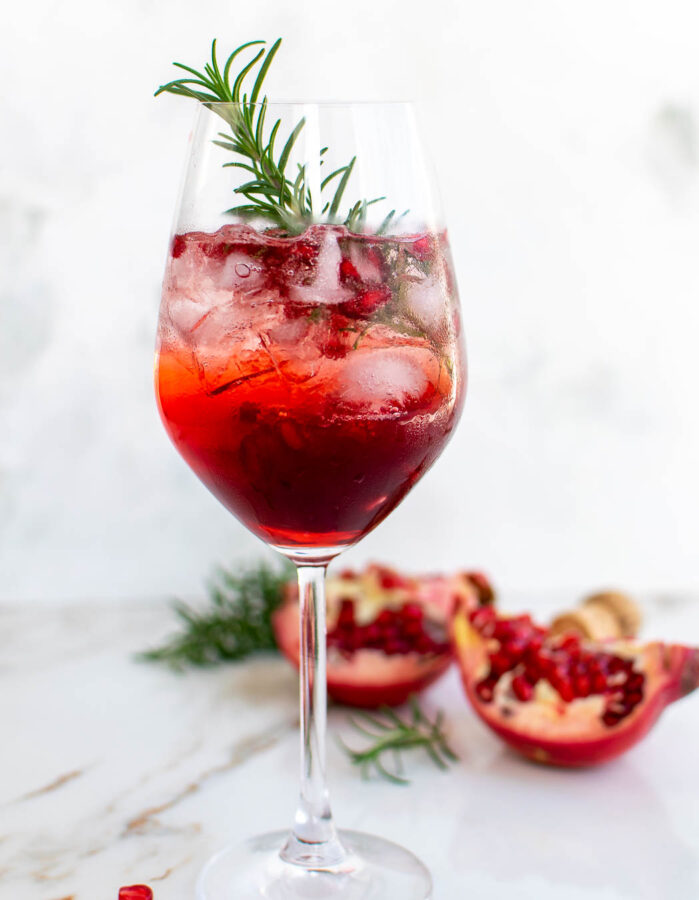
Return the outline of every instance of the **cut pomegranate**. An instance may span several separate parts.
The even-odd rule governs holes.
[[[339,577],[329,577],[326,588],[328,631],[327,683],[329,695],[341,703],[366,708],[399,705],[434,681],[446,671],[453,659],[448,636],[448,617],[455,602],[467,609],[476,609],[482,602],[480,592],[468,575],[415,577],[402,575],[384,566],[370,565],[360,574],[345,569]],[[274,615],[273,622],[278,647],[296,667],[299,662],[299,625],[298,592],[295,584],[289,584],[285,600]]]
[[[119,891],[118,900],[153,900],[153,892],[151,888],[145,885],[135,885],[129,886],[121,887]]]
[[[492,730],[516,750],[537,761],[562,766],[584,766],[603,762],[618,756],[645,736],[668,704],[699,687],[699,650],[656,642],[643,645],[633,641],[597,642],[581,640],[577,635],[555,635],[534,623],[529,616],[505,617],[486,605],[478,609],[459,604],[452,620],[452,637],[466,692],[478,715]]]

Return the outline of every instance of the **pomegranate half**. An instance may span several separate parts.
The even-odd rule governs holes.
[[[449,615],[455,603],[470,611],[493,601],[493,592],[486,578],[479,573],[465,573],[453,576],[405,576],[384,566],[370,565],[360,574],[348,569],[336,577],[328,578],[326,586],[327,625],[327,684],[329,696],[346,705],[369,708],[399,705],[437,679],[451,664],[453,655],[448,633]],[[278,649],[298,668],[299,662],[299,611],[297,586],[289,582],[282,603],[272,617]]]
[[[622,754],[646,735],[667,705],[699,687],[699,650],[679,645],[656,642],[644,644],[629,640],[609,642],[586,641],[572,635],[551,635],[548,630],[535,624],[528,615],[509,617],[497,614],[493,608],[473,609],[458,603],[451,624],[452,639],[467,695],[480,718],[511,747],[533,760],[554,765],[574,767],[598,764]]]

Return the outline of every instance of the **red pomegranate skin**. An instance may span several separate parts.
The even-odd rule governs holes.
[[[699,687],[699,650],[681,645],[656,642],[641,644],[631,641],[618,641],[609,643],[581,642],[583,648],[602,656],[617,655],[633,663],[635,676],[643,675],[642,697],[612,725],[605,724],[600,709],[591,709],[590,696],[565,700],[559,696],[555,706],[560,716],[550,709],[542,716],[542,704],[533,689],[531,698],[523,701],[518,698],[513,679],[508,696],[501,705],[493,701],[485,702],[479,694],[493,656],[499,649],[492,638],[485,638],[471,625],[469,612],[461,606],[456,609],[451,624],[451,634],[466,694],[476,712],[486,725],[513,749],[535,762],[564,767],[582,767],[600,764],[620,756],[645,737],[668,705]],[[546,631],[535,627],[539,634]]]
[[[454,659],[448,636],[448,616],[454,604],[460,602],[468,608],[476,608],[481,602],[481,583],[474,585],[466,573],[450,577],[439,576],[417,577],[403,575],[385,566],[371,565],[359,575],[348,570],[327,582],[328,630],[327,686],[329,695],[339,703],[364,709],[399,705],[434,682],[446,672]],[[298,669],[299,663],[299,619],[298,594],[295,585],[289,584],[284,601],[274,615],[273,624],[279,649]]]

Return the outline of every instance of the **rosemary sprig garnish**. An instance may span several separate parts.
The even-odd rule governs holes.
[[[365,738],[369,739],[369,744],[363,750],[354,750],[339,740],[341,746],[353,764],[359,767],[363,778],[367,778],[373,768],[380,776],[396,784],[404,785],[410,782],[403,774],[401,752],[422,747],[439,769],[446,769],[451,762],[459,760],[448,744],[443,728],[443,714],[440,710],[433,721],[428,720],[413,696],[410,703],[410,714],[402,719],[394,710],[383,706],[378,714],[359,713],[349,718],[350,724]],[[393,757],[394,766],[392,771],[384,763],[384,757],[387,753]]]
[[[282,120],[278,118],[270,130],[266,130],[267,96],[260,97],[265,78],[281,43],[280,38],[265,52],[265,42],[258,40],[242,44],[230,54],[222,68],[217,59],[216,40],[212,42],[211,59],[202,72],[180,63],[173,64],[188,75],[160,86],[154,96],[165,93],[193,98],[208,106],[226,121],[230,131],[220,133],[214,143],[242,158],[227,162],[223,166],[243,169],[252,177],[233,191],[247,201],[226,211],[243,217],[263,219],[289,233],[300,233],[315,220],[314,200],[307,178],[307,163],[297,163],[296,172],[287,172],[291,154],[305,123],[304,117],[294,126],[278,155],[275,148]],[[320,183],[321,197],[316,198],[327,223],[344,223],[352,231],[363,231],[368,207],[386,198],[356,201],[344,218],[340,212],[342,201],[356,161],[355,157],[323,178]],[[237,57],[249,48],[263,45],[237,74],[231,84],[231,68]],[[335,189],[331,199],[324,201],[322,195],[332,183]],[[257,67],[257,71],[249,93],[243,89]],[[384,219],[383,230],[387,227],[394,215],[394,211]],[[328,147],[320,149],[320,167]]]
[[[277,650],[271,620],[272,614],[281,601],[284,584],[293,576],[293,567],[289,564],[282,569],[277,569],[263,563],[237,573],[221,568],[209,587],[209,605],[200,611],[178,600],[174,603],[173,608],[182,625],[182,630],[170,638],[162,646],[139,653],[139,659],[164,662],[176,669],[182,669],[188,665],[205,666],[225,661],[238,661],[256,652]]]

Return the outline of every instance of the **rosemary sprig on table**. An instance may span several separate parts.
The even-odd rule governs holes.
[[[438,712],[434,720],[430,722],[413,696],[410,706],[410,714],[403,719],[392,709],[384,706],[378,714],[359,713],[349,718],[351,725],[365,738],[369,738],[369,744],[361,750],[354,750],[340,740],[340,744],[352,763],[359,767],[363,777],[368,777],[372,768],[380,776],[394,783],[404,785],[410,782],[403,774],[402,760],[400,754],[404,751],[422,747],[439,769],[446,769],[451,762],[459,760],[448,744],[443,728],[443,712]],[[383,759],[386,754],[393,756],[394,770],[387,768]]]
[[[177,600],[173,608],[183,627],[181,631],[170,638],[161,646],[138,654],[142,660],[165,662],[175,669],[183,669],[186,665],[205,666],[225,661],[238,661],[256,652],[277,650],[270,618],[282,599],[283,586],[293,575],[293,568],[290,563],[282,569],[275,569],[263,562],[237,574],[221,568],[209,588],[209,605],[201,611]]]
[[[193,98],[212,109],[226,122],[230,130],[220,133],[214,143],[240,157],[223,165],[245,170],[252,178],[233,190],[247,201],[226,211],[247,218],[261,218],[289,233],[299,233],[315,220],[314,200],[307,178],[307,163],[297,163],[295,172],[288,173],[290,157],[305,123],[304,117],[295,125],[278,154],[275,150],[282,119],[277,119],[269,131],[265,128],[268,96],[260,97],[265,78],[281,43],[281,37],[265,52],[265,42],[258,40],[245,43],[233,51],[221,68],[217,58],[216,39],[212,42],[211,61],[205,64],[203,72],[180,63],[173,64],[188,75],[160,86],[155,95],[166,93]],[[340,212],[342,201],[356,161],[355,157],[324,177],[320,183],[321,198],[316,198],[326,222],[345,224],[350,230],[361,231],[364,226],[368,207],[384,199],[361,200],[352,204],[344,218]],[[263,45],[237,74],[231,84],[231,69],[237,57],[249,48]],[[335,190],[330,200],[322,200],[323,192],[332,184]],[[248,76],[252,77],[257,66],[257,72],[249,92],[244,90]],[[395,209],[384,220],[384,229],[388,226],[395,214]],[[328,147],[320,149],[320,167]]]

